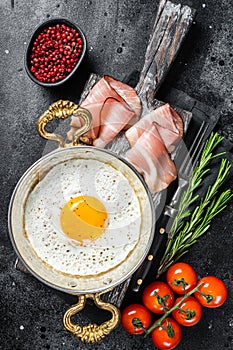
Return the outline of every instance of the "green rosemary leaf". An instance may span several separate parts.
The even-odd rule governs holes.
[[[219,190],[229,175],[231,167],[231,163],[225,158],[221,159],[218,174],[213,184],[209,186],[205,195],[202,199],[198,197],[200,196],[193,193],[202,185],[204,176],[206,176],[210,170],[212,160],[225,154],[227,152],[222,152],[215,154],[213,153],[216,148],[224,138],[217,133],[212,133],[206,142],[199,161],[197,163],[189,180],[188,187],[181,198],[176,218],[173,223],[163,258],[161,259],[160,266],[157,273],[157,277],[161,275],[170,266],[182,256],[187,253],[189,249],[197,240],[201,236],[209,229],[211,222],[215,216],[225,209],[228,203],[233,197],[233,193],[228,189],[219,194]],[[192,212],[189,210],[190,205],[200,200]]]

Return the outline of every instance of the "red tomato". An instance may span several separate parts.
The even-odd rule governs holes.
[[[154,344],[158,349],[163,350],[168,350],[173,349],[180,343],[182,335],[181,328],[172,318],[165,318],[162,322],[162,327],[160,326],[154,329],[151,334],[152,334],[152,340]]]
[[[143,305],[139,304],[132,304],[128,306],[122,311],[121,318],[121,320],[123,328],[128,332],[132,334],[140,334],[144,333],[144,329],[148,328],[150,326],[151,322],[151,315],[150,313]]]
[[[200,320],[202,316],[202,308],[200,304],[194,297],[190,296],[182,302],[179,306],[179,308],[175,309],[172,313],[173,316],[177,322],[183,326],[192,326],[198,323]],[[175,301],[175,305],[176,304],[184,297],[180,297]]]
[[[184,290],[187,292],[194,288],[196,286],[197,282],[197,276],[195,270],[189,264],[182,262],[178,262],[169,267],[169,268],[166,275],[167,282],[173,291],[177,293],[178,294],[185,294]]]
[[[174,295],[172,291],[166,283],[158,281],[154,282],[153,282],[146,287],[143,292],[142,296],[143,304],[152,312],[158,314],[162,314],[167,310],[163,310],[165,305],[165,309],[170,309],[174,303]]]
[[[194,295],[200,303],[201,304],[206,307],[211,308],[215,308],[220,306],[226,301],[228,293],[226,286],[223,281],[218,278],[214,276],[208,276],[201,278],[198,282],[198,284],[202,282],[203,282],[203,285],[202,285],[198,288],[199,292],[198,291],[194,293]]]

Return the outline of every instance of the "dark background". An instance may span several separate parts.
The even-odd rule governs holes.
[[[44,151],[45,143],[36,133],[35,126],[37,118],[53,102],[61,98],[78,102],[84,83],[90,72],[109,74],[121,80],[133,70],[141,70],[143,64],[145,51],[156,13],[158,1],[152,0],[105,0],[101,1],[73,0],[0,0],[1,26],[0,44],[1,52],[1,86],[0,99],[1,137],[0,141],[1,165],[1,191],[0,292],[0,349],[9,350],[72,349],[131,350],[144,349],[149,350],[154,348],[149,338],[138,337],[127,334],[120,326],[115,330],[101,343],[93,345],[84,345],[63,329],[62,317],[69,305],[65,297],[50,289],[32,277],[16,270],[14,264],[16,257],[8,237],[7,220],[7,213],[10,197],[15,186],[20,177],[33,162],[40,158]],[[195,99],[212,107],[220,117],[217,129],[228,141],[233,141],[232,42],[233,5],[231,1],[201,0],[179,1],[195,8],[197,12],[196,19],[166,80],[166,84],[183,91]],[[182,350],[221,350],[233,348],[232,270],[233,264],[232,250],[233,200],[224,212],[215,219],[210,229],[192,248],[184,260],[192,264],[200,276],[213,274],[224,280],[230,293],[227,302],[219,309],[204,309],[202,319],[199,324],[189,329],[183,329],[183,339],[177,349]],[[24,52],[29,39],[36,26],[47,18],[64,17],[72,20],[84,30],[88,41],[88,54],[84,63],[72,82],[61,88],[49,90],[36,85],[28,78],[24,69]],[[85,321],[86,317],[84,312],[79,318]],[[158,92],[159,98],[163,98],[162,92]],[[227,186],[232,188],[230,181]]]

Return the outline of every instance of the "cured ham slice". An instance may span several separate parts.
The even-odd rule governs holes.
[[[184,130],[183,129],[183,123],[182,119],[176,111],[167,103],[149,113],[142,118],[135,124],[131,128],[126,131],[126,136],[129,143],[131,147],[136,143],[138,139],[152,124],[152,123],[156,123],[158,132],[159,132],[160,136],[164,143],[169,153],[172,153],[183,135]]]
[[[176,167],[174,163],[171,159],[169,155],[162,139],[158,130],[156,123],[152,123],[150,127],[145,130],[134,144],[132,148],[126,152],[125,157],[137,170],[141,174],[142,174],[147,185],[152,194],[153,193],[158,192],[166,188],[172,181],[176,179],[177,175]]]
[[[87,134],[85,134],[86,139],[86,143],[92,143],[92,140],[96,138],[96,135],[98,135],[99,129],[101,123],[100,118],[100,114],[103,104],[101,103],[96,103],[94,104],[90,104],[84,108],[88,109],[92,116],[92,126],[91,130],[89,130]],[[71,127],[70,131],[67,134],[68,139],[71,141],[75,132],[83,125],[83,121],[82,119],[78,117],[72,116],[70,125]],[[83,104],[82,107],[84,107]]]
[[[122,130],[122,118],[123,114],[125,123],[127,123],[134,117],[135,113],[130,109],[128,107],[125,103],[119,103],[119,101],[109,98],[103,106],[101,113],[101,123],[99,132],[99,136],[93,141],[93,145],[97,147],[104,148],[106,144],[113,140],[116,135]]]
[[[92,128],[80,139],[85,143],[93,145],[97,147],[103,148],[117,136],[121,130],[131,126],[125,133],[131,147],[131,149],[125,154],[125,158],[132,164],[143,177],[151,193],[155,193],[167,188],[170,183],[176,179],[177,175],[176,167],[174,163],[171,159],[169,153],[173,152],[183,135],[183,121],[176,111],[168,104],[164,105],[149,113],[139,120],[141,112],[141,102],[135,90],[127,85],[108,76],[104,76],[92,89],[81,105],[92,113]],[[72,140],[73,136],[77,129],[82,126],[82,120],[76,117],[72,117],[68,139]]]
[[[129,86],[109,76],[104,76],[92,89],[84,101],[82,102],[81,106],[89,110],[92,115],[92,128],[84,136],[85,142],[92,143],[97,146],[103,147],[108,143],[123,129],[128,125],[132,125],[131,121],[135,122],[139,119],[141,112],[141,102],[135,90]],[[71,128],[67,135],[69,140],[71,140],[76,130],[80,127],[82,123],[79,118],[73,116],[70,124]]]

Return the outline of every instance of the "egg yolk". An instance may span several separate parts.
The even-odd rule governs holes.
[[[64,206],[61,211],[60,217],[60,221],[63,232],[69,237],[78,241],[82,244],[84,240],[94,241],[95,240],[102,235],[106,227],[107,219],[108,216],[104,205],[97,198],[90,196],[78,196],[80,197],[71,198]]]

